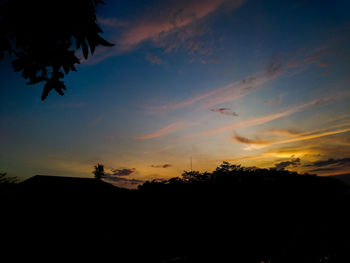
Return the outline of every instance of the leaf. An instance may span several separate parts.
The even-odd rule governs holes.
[[[73,66],[75,65],[72,65],[70,66],[71,70],[76,72],[77,71],[75,67]]]
[[[114,46],[114,44],[110,43],[101,37],[99,36],[97,36],[97,39],[98,43],[104,46]]]
[[[76,38],[76,49],[79,49],[81,45],[81,40],[78,38]]]
[[[84,56],[85,59],[89,58],[88,57],[88,46],[85,41],[86,40],[82,41],[82,49]]]
[[[90,36],[87,38],[90,48],[90,49],[92,56],[94,52],[97,45],[97,41],[93,38]]]
[[[42,93],[41,99],[42,101],[45,100],[51,90],[52,90],[51,81],[48,80],[45,85]]]
[[[67,65],[63,65],[63,69],[66,75],[67,74],[68,74],[70,70],[70,67]]]
[[[52,82],[54,83],[52,84],[54,88],[59,95],[63,96],[64,94],[63,90],[66,90],[66,88],[64,84],[64,82],[60,81],[54,81],[56,82]]]
[[[31,85],[36,84],[40,82],[45,80],[46,79],[42,76],[39,77],[31,78],[29,82],[26,83],[29,85]]]

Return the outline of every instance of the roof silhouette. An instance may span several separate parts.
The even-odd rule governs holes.
[[[121,189],[117,187],[103,181],[92,178],[70,177],[60,176],[40,175],[36,175],[22,182],[21,185],[25,190],[32,194],[39,195],[44,194],[47,196],[54,196],[56,197],[64,195],[65,196],[81,196],[81,197],[94,195],[97,194],[112,194]]]

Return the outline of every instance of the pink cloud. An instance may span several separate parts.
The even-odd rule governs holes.
[[[136,48],[142,43],[146,41],[151,41],[156,45],[165,48],[166,52],[177,48],[182,45],[191,52],[208,53],[209,51],[204,46],[199,39],[193,39],[207,32],[206,27],[194,25],[199,21],[212,14],[225,4],[225,8],[235,9],[240,7],[245,0],[179,0],[175,1],[162,1],[145,13],[140,15],[133,21],[121,21],[115,18],[99,18],[99,22],[111,29],[115,28],[115,35],[111,42],[115,43],[115,47],[107,49],[95,53],[94,57],[87,62],[91,64],[97,63],[109,57],[118,55]]]
[[[175,4],[169,6],[169,1],[167,8],[163,8],[164,12],[160,16],[158,10],[156,14],[152,12],[141,17],[130,26],[122,35],[120,39],[123,46],[132,47],[146,40],[151,39],[156,40],[162,34],[168,33],[172,30],[184,27],[206,16],[216,10],[225,0],[184,0],[180,1],[171,2]]]
[[[284,70],[280,69],[271,74],[264,71],[256,73],[248,76],[242,79],[228,84],[224,86],[198,95],[188,99],[182,101],[177,103],[168,103],[162,106],[154,107],[155,110],[174,110],[184,108],[198,103],[202,105],[202,107],[208,108],[227,102],[231,102],[239,99],[251,93],[254,89],[259,87],[265,84],[281,75]]]
[[[141,139],[151,139],[155,138],[181,130],[188,127],[192,125],[194,125],[194,123],[187,121],[179,121],[170,124],[156,131],[142,136],[139,136],[136,138]]]

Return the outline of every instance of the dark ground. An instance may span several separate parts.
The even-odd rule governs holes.
[[[349,207],[350,202],[349,187],[340,181],[329,178],[295,176],[275,177],[257,176],[246,179],[238,177],[229,183],[216,182],[177,184],[149,183],[134,191],[117,188],[94,179],[71,180],[49,179],[37,178],[20,184],[3,186],[1,190],[2,207],[1,224],[1,257],[10,256],[11,261],[21,258],[39,260],[50,262],[54,259],[103,262],[240,262],[344,262],[350,262]]]

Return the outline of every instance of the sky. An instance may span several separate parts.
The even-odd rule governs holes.
[[[8,60],[0,61],[0,171],[23,180],[37,174],[82,177],[93,177],[92,171],[97,163],[103,163],[110,183],[132,187],[146,180],[165,179],[181,175],[184,170],[192,170],[213,171],[223,160],[249,167],[285,169],[302,173],[307,172],[324,176],[350,173],[350,2],[346,0],[293,0],[280,1],[264,0],[179,0],[145,1],[133,0],[105,1],[105,5],[97,9],[98,23],[104,31],[103,37],[113,43],[115,47],[98,47],[94,55],[86,60],[82,59],[77,71],[65,76],[65,82],[68,89],[63,97],[52,91],[45,101],[41,101],[42,84],[27,86],[19,73],[14,73]]]

